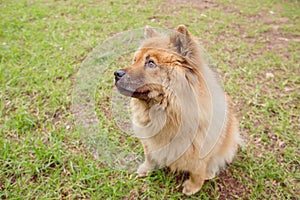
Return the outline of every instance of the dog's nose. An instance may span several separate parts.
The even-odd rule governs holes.
[[[114,72],[115,80],[117,81],[123,77],[126,73],[124,70],[118,70]]]

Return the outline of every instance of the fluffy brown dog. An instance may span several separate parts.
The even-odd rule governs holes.
[[[140,140],[144,148],[145,160],[139,167],[137,172],[139,176],[146,176],[151,169],[167,166],[173,171],[186,171],[190,173],[190,178],[183,183],[183,192],[188,195],[193,194],[200,190],[205,180],[213,178],[225,164],[231,162],[237,150],[238,146],[242,141],[239,134],[238,124],[230,105],[230,100],[225,94],[218,80],[217,76],[208,66],[203,59],[203,55],[197,43],[192,37],[184,25],[180,25],[174,32],[167,36],[158,33],[149,27],[145,29],[145,40],[134,56],[133,64],[115,72],[115,84],[121,94],[133,97],[131,103],[133,118],[133,127],[136,135]]]

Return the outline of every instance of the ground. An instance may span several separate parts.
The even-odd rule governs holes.
[[[300,181],[300,144],[300,2],[295,0],[232,1],[228,0],[204,1],[189,0],[179,1],[96,1],[45,1],[0,1],[0,135],[0,199],[245,199],[299,199]],[[206,181],[201,191],[190,197],[183,195],[181,185],[188,174],[173,174],[166,169],[154,171],[147,178],[139,179],[130,170],[120,170],[106,165],[96,158],[92,150],[87,147],[81,131],[75,123],[76,115],[73,104],[75,80],[86,58],[104,41],[117,33],[144,27],[147,23],[154,27],[173,29],[179,24],[185,24],[207,52],[219,72],[225,88],[233,100],[240,123],[241,131],[246,143],[232,163],[213,180]],[[113,70],[125,64],[125,60],[120,59],[112,64],[113,68],[103,73],[95,91],[95,111],[98,127],[110,141],[120,141],[120,154],[124,151],[141,151],[140,145],[133,139],[127,136],[114,120],[114,115],[111,110],[113,77]]]

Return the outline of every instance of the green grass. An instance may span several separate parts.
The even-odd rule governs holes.
[[[299,199],[300,133],[300,44],[300,5],[299,1],[234,1],[224,0],[212,2],[197,3],[193,1],[175,4],[168,0],[147,2],[137,1],[41,1],[4,1],[0,1],[0,191],[0,199]],[[173,28],[179,24],[186,24],[215,62],[224,81],[225,89],[232,97],[239,118],[243,136],[247,139],[246,145],[238,154],[235,160],[217,178],[206,182],[201,191],[194,196],[188,197],[181,194],[181,185],[186,175],[180,174],[173,175],[165,169],[153,172],[149,177],[138,179],[134,173],[109,167],[93,157],[92,153],[85,145],[80,131],[74,122],[74,115],[72,111],[72,92],[76,75],[83,61],[93,49],[115,33],[143,27],[147,24],[163,28]],[[95,111],[99,121],[98,127],[109,140],[123,143],[119,148],[128,151],[141,151],[141,146],[119,129],[111,114],[111,91],[113,83],[112,70],[124,65],[125,61],[112,63],[112,68],[106,71],[97,86]],[[274,77],[266,77],[268,73],[272,73]]]

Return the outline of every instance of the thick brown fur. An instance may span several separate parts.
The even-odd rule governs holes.
[[[166,166],[173,171],[186,171],[190,173],[190,178],[183,183],[183,192],[188,195],[193,194],[200,190],[205,180],[213,178],[226,163],[230,163],[236,153],[238,147],[242,142],[239,133],[237,120],[232,109],[230,100],[223,91],[215,74],[204,61],[202,53],[197,43],[184,25],[179,25],[175,32],[168,36],[162,35],[147,26],[145,30],[145,40],[134,56],[133,64],[115,73],[117,88],[122,94],[133,97],[131,103],[133,118],[133,127],[136,135],[140,140],[144,148],[145,160],[139,167],[137,172],[139,176],[146,176],[150,170]],[[214,113],[214,98],[223,95],[219,100],[225,102],[217,109],[224,109],[224,117]],[[220,132],[209,132],[211,126],[217,126],[221,127]]]

